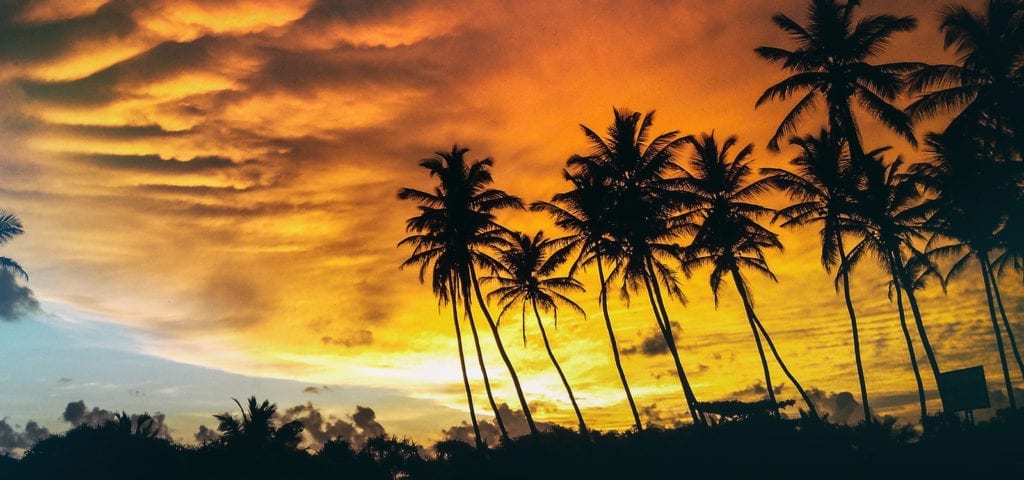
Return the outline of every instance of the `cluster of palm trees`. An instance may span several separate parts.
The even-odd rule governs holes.
[[[491,160],[466,161],[467,149],[457,146],[421,163],[439,183],[432,192],[403,188],[398,198],[418,201],[420,213],[406,222],[414,252],[402,266],[418,265],[422,282],[428,274],[439,302],[451,304],[470,416],[481,445],[462,341],[459,304],[471,330],[489,401],[496,410],[473,316],[474,305],[483,314],[512,380],[532,432],[536,427],[480,286],[481,281],[498,285],[488,297],[500,306],[502,315],[517,305],[532,309],[548,354],[569,395],[582,433],[587,429],[570,386],[548,342],[541,313],[564,305],[580,310],[567,293],[581,291],[579,271],[596,266],[600,288],[598,296],[618,374],[637,430],[642,428],[608,312],[608,289],[617,285],[622,296],[645,295],[672,359],[693,424],[708,423],[678,355],[677,333],[667,305],[672,298],[685,301],[678,277],[708,266],[716,302],[724,281],[731,280],[740,296],[761,361],[769,403],[778,412],[768,360],[769,352],[802,398],[810,418],[818,415],[810,398],[789,369],[755,311],[744,271],[758,272],[775,280],[764,253],[783,246],[766,222],[788,227],[815,225],[820,229],[822,265],[842,288],[849,317],[865,421],[872,422],[850,281],[856,267],[873,258],[889,277],[918,390],[922,419],[927,417],[924,386],[904,305],[905,300],[936,385],[941,373],[915,293],[931,278],[944,285],[975,259],[980,267],[1010,407],[1017,408],[1003,338],[1005,333],[1024,379],[1024,368],[996,281],[1000,273],[1024,270],[1024,164],[1020,136],[1024,123],[1024,2],[990,0],[981,14],[957,5],[941,10],[946,47],[954,46],[960,64],[871,63],[897,34],[916,28],[915,18],[884,15],[856,16],[857,1],[811,0],[803,24],[779,12],[771,20],[795,42],[795,48],[758,47],[755,53],[792,74],[763,93],[755,105],[799,97],[767,145],[776,152],[785,138],[797,152],[788,169],[751,167],[753,144],[740,145],[736,136],[652,134],[653,115],[617,110],[605,137],[583,125],[590,153],[570,157],[562,173],[571,189],[528,208],[548,214],[564,235],[556,238],[513,232],[496,223],[498,210],[526,208],[520,199],[492,187]],[[953,116],[946,130],[925,136],[928,161],[908,164],[900,157],[886,159],[890,146],[867,150],[857,122],[863,112],[917,147],[914,122],[945,112]],[[798,134],[797,123],[823,101],[828,119],[812,134]],[[793,202],[777,211],[756,202],[758,197],[772,191],[783,191]],[[914,99],[904,110],[893,103],[906,95]],[[492,274],[478,278],[478,268]]]

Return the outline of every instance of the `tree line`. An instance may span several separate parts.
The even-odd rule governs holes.
[[[498,318],[516,307],[535,318],[548,356],[568,395],[581,433],[587,433],[587,424],[546,334],[542,311],[556,315],[559,306],[581,310],[570,295],[582,293],[581,272],[596,269],[601,307],[611,353],[636,432],[644,428],[623,367],[607,302],[612,288],[624,297],[642,296],[666,345],[693,425],[708,425],[714,407],[696,397],[680,357],[669,304],[684,300],[679,279],[707,266],[715,300],[729,281],[741,299],[762,368],[771,415],[780,416],[769,364],[770,356],[799,393],[808,418],[819,418],[815,405],[789,368],[753,306],[747,272],[756,272],[776,281],[764,253],[783,248],[778,236],[769,226],[817,228],[821,245],[821,263],[842,290],[849,322],[865,423],[878,421],[872,418],[850,279],[863,264],[875,263],[887,275],[916,384],[922,421],[928,418],[921,362],[937,384],[941,372],[916,293],[929,281],[945,282],[959,275],[981,275],[1009,408],[1017,409],[1008,357],[1011,353],[1024,380],[1024,365],[996,280],[1016,272],[1024,284],[1024,145],[1019,134],[1024,130],[1024,2],[989,0],[981,12],[951,4],[940,9],[944,48],[954,50],[958,63],[932,65],[919,62],[874,63],[894,38],[917,27],[914,16],[857,15],[858,1],[810,0],[803,23],[779,12],[770,19],[793,43],[788,47],[761,46],[754,50],[759,57],[782,68],[790,76],[767,88],[754,104],[796,100],[767,144],[776,153],[784,140],[797,150],[787,168],[753,168],[753,145],[730,135],[653,133],[653,115],[617,109],[605,135],[582,125],[588,152],[569,157],[561,174],[570,188],[544,201],[529,203],[494,186],[493,159],[469,160],[467,147],[457,145],[419,163],[436,183],[431,190],[401,188],[397,198],[417,203],[418,213],[405,222],[410,235],[399,243],[414,250],[401,266],[418,267],[420,282],[428,281],[440,305],[450,305],[466,399],[478,446],[482,446],[462,330],[467,325],[489,405],[497,412],[474,312],[481,313],[533,434],[537,429],[518,376],[506,352],[491,308],[500,308]],[[907,162],[889,146],[870,147],[861,133],[861,121],[875,121],[927,153],[927,161]],[[561,236],[513,231],[497,223],[497,213],[507,209],[525,209],[549,215]],[[918,137],[914,128],[920,121],[945,114],[952,118],[944,129]],[[811,130],[798,130],[799,122],[815,109],[825,109],[827,120]],[[781,191],[791,202],[778,210],[759,203],[760,196]],[[911,331],[915,329],[926,358],[918,360]],[[510,440],[499,416],[495,419],[504,441]],[[912,100],[904,109],[894,104],[903,97]]]
[[[891,416],[878,423],[849,426],[809,419],[783,420],[752,410],[733,408],[713,430],[694,426],[626,432],[589,430],[586,437],[562,426],[479,450],[461,440],[440,440],[427,447],[385,434],[350,442],[338,436],[315,449],[301,446],[302,423],[282,417],[273,403],[252,398],[238,404],[240,414],[216,414],[218,436],[199,445],[184,445],[171,441],[157,415],[117,413],[101,424],[84,423],[39,441],[20,458],[0,454],[0,479],[217,479],[344,478],[394,480],[401,479],[470,479],[654,478],[702,471],[729,477],[779,476],[778,468],[826,472],[830,478],[864,478],[870,475],[909,477],[1013,472],[1024,467],[1024,440],[1019,433],[1024,416],[1002,415],[973,426],[953,416],[938,416],[934,427],[920,434],[909,425],[898,425]]]

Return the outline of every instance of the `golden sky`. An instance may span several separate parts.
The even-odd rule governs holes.
[[[657,112],[653,130],[734,135],[754,144],[758,166],[783,166],[791,151],[771,155],[763,147],[790,105],[783,103],[753,109],[760,92],[786,74],[753,55],[759,45],[788,46],[788,39],[768,21],[778,10],[802,19],[805,1],[494,2],[253,0],[20,1],[0,5],[0,206],[20,216],[27,232],[2,249],[31,273],[29,285],[45,310],[66,323],[105,323],[128,333],[117,349],[258,377],[390,389],[408,399],[408,407],[377,411],[422,437],[466,419],[450,318],[410,270],[397,268],[410,251],[395,247],[415,207],[394,197],[399,187],[432,185],[417,161],[456,143],[471,147],[470,158],[493,157],[496,186],[532,202],[566,189],[559,174],[567,157],[586,148],[579,123],[603,132],[612,119],[612,107]],[[752,277],[757,310],[798,379],[834,404],[836,392],[858,392],[844,305],[819,265],[815,229],[784,232],[785,252],[768,257],[780,283]],[[670,306],[680,326],[683,359],[701,400],[741,397],[760,379],[757,355],[738,300],[728,284],[716,309],[703,271],[683,283],[690,304]],[[565,311],[551,339],[588,421],[598,428],[627,428],[630,422],[608,351],[592,278],[579,301],[590,315],[586,321]],[[913,385],[895,313],[878,270],[867,266],[856,274],[855,301],[861,316],[869,390],[880,413],[913,412]],[[936,285],[921,294],[926,323],[944,370],[983,363],[994,391],[1001,385],[980,282],[969,271],[944,294]],[[644,341],[656,332],[643,302],[611,305],[631,382],[647,420],[665,423],[682,418],[682,399],[667,354],[644,354]],[[533,329],[525,346],[518,341],[518,318],[502,323],[508,348],[539,419],[572,425],[572,414]],[[950,62],[937,28],[937,1],[866,2],[859,13],[915,14],[918,31],[897,36],[883,61]],[[923,156],[863,118],[867,146],[891,145],[911,159]],[[518,230],[553,229],[538,213],[505,214],[500,221]],[[514,397],[493,348],[486,348],[501,399],[512,405]],[[1018,323],[1024,304],[1020,282],[1005,281],[1006,304]],[[418,421],[416,409],[435,411],[447,407],[441,418]],[[801,124],[802,133],[818,129],[823,113]],[[797,397],[788,385],[783,398]]]

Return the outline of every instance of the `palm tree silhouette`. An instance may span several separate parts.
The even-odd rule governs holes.
[[[910,16],[874,15],[864,17],[855,22],[853,12],[860,2],[855,0],[840,3],[835,0],[812,0],[809,5],[807,23],[803,26],[781,12],[772,16],[773,23],[788,34],[797,45],[793,50],[764,46],[755,49],[756,54],[770,63],[781,63],[783,69],[793,72],[791,76],[765,90],[756,103],[756,107],[773,100],[785,100],[798,94],[803,96],[784,118],[767,145],[770,150],[778,152],[780,140],[795,132],[797,122],[821,97],[827,106],[829,131],[840,132],[847,141],[854,161],[859,162],[864,153],[852,105],[854,101],[872,116],[915,146],[916,142],[908,116],[890,103],[904,90],[904,73],[920,69],[921,64],[904,62],[875,65],[868,63],[870,59],[882,53],[894,34],[914,30],[917,20]]]
[[[778,281],[767,265],[764,255],[766,249],[783,249],[778,236],[758,223],[757,218],[772,215],[774,210],[752,202],[753,198],[769,190],[772,185],[763,179],[750,182],[752,143],[743,147],[729,160],[730,151],[737,141],[737,136],[729,136],[720,146],[712,133],[687,140],[696,148],[689,164],[689,170],[682,181],[688,191],[695,193],[701,199],[697,207],[683,214],[688,229],[694,233],[693,241],[681,258],[686,270],[705,265],[711,266],[710,283],[716,304],[724,275],[731,275],[742,302],[758,349],[770,402],[778,416],[778,408],[767,360],[761,340],[762,335],[778,364],[802,397],[812,417],[817,419],[817,411],[806,392],[784,363],[773,341],[755,313],[749,289],[740,269],[749,268],[764,274],[773,280]]]
[[[674,336],[673,325],[666,309],[662,286],[668,294],[684,302],[675,271],[665,263],[663,259],[674,258],[679,248],[673,242],[680,232],[672,217],[680,207],[689,204],[691,195],[678,187],[677,179],[667,177],[668,173],[681,168],[675,163],[676,150],[687,140],[674,130],[649,139],[654,111],[642,116],[639,112],[613,109],[615,118],[605,139],[586,126],[581,126],[594,152],[587,156],[575,156],[569,159],[569,165],[577,174],[597,177],[607,182],[610,195],[608,208],[612,234],[622,254],[609,275],[609,279],[622,278],[620,293],[627,299],[643,286],[652,307],[656,322],[671,355],[694,424],[705,424],[699,412],[697,401],[680,359]]]
[[[123,411],[118,414],[114,414],[114,418],[102,427],[117,431],[118,434],[129,437],[148,438],[159,438],[161,431],[161,424],[157,419],[147,413],[136,415],[129,415]]]
[[[877,258],[884,270],[891,278],[893,289],[905,295],[913,314],[917,331],[937,385],[940,370],[932,347],[928,338],[915,292],[924,273],[938,273],[914,243],[925,240],[920,226],[926,217],[926,209],[921,206],[921,194],[918,182],[901,170],[903,163],[901,156],[885,165],[881,157],[888,147],[869,152],[868,158],[875,159],[864,163],[866,180],[861,185],[856,197],[858,208],[852,212],[844,226],[844,231],[856,236],[860,239],[847,255],[847,264],[840,267],[848,272],[868,254]],[[918,392],[921,396],[922,419],[927,416],[922,389]],[[920,375],[916,362],[912,362],[915,376]],[[921,270],[922,274],[914,275],[914,270]],[[908,332],[904,332],[910,347]],[[912,356],[914,348],[908,348]]]
[[[4,245],[14,237],[24,233],[23,226],[20,221],[15,215],[0,209],[0,245]],[[27,272],[15,261],[8,257],[0,256],[0,270],[13,276],[18,275],[28,280]]]
[[[998,288],[993,271],[990,255],[998,246],[998,232],[1004,224],[1007,213],[1001,206],[1011,204],[1019,194],[1019,187],[1015,180],[1019,175],[1020,163],[994,162],[985,158],[983,141],[965,136],[962,131],[949,130],[944,134],[930,134],[925,142],[932,154],[931,162],[914,164],[911,171],[932,196],[926,203],[930,214],[925,226],[936,234],[928,244],[936,243],[937,239],[950,239],[954,242],[930,249],[929,254],[954,260],[945,280],[960,275],[972,259],[977,260],[983,278],[988,306],[1010,407],[1016,409],[1012,383],[996,310],[995,292]],[[1024,365],[1008,320],[1004,325],[1021,372],[1024,376]]]
[[[473,337],[488,399],[503,439],[508,440],[509,436],[494,399],[472,311],[472,290],[476,290],[479,305],[488,321],[502,357],[510,373],[531,430],[536,433],[536,428],[522,392],[518,377],[505,352],[496,327],[480,294],[473,264],[479,264],[493,270],[500,265],[486,250],[505,241],[505,229],[495,222],[495,211],[505,208],[524,208],[519,198],[489,186],[494,182],[490,170],[494,160],[487,158],[469,163],[464,159],[468,149],[454,144],[450,152],[436,152],[435,157],[423,160],[419,165],[438,178],[440,184],[431,192],[407,188],[400,189],[398,199],[416,200],[419,204],[420,214],[407,220],[407,231],[420,232],[403,239],[398,245],[410,244],[414,246],[414,253],[402,265],[420,265],[420,280],[423,281],[428,267],[433,264],[432,287],[440,302],[453,301],[453,318],[456,324],[456,333],[459,338],[460,360],[478,446],[483,445],[472,404],[472,399],[461,346],[461,332],[458,325],[458,313],[454,303],[460,296]]]
[[[850,160],[843,138],[836,138],[825,128],[817,134],[791,138],[789,143],[799,148],[800,153],[789,162],[795,172],[774,168],[761,168],[761,173],[764,177],[764,182],[787,193],[796,202],[776,212],[773,222],[782,218],[781,227],[795,227],[816,223],[820,224],[819,235],[821,239],[821,263],[827,272],[846,262],[847,254],[843,243],[842,226],[843,219],[854,206],[851,196],[855,190],[856,180],[851,174]],[[851,324],[852,338],[865,423],[872,422],[862,359],[857,318],[851,295],[849,274],[841,269],[836,278],[836,287],[842,285],[845,302]]]
[[[268,448],[280,448],[293,449],[297,446],[301,439],[300,435],[303,429],[302,423],[296,420],[280,426],[276,425],[277,414],[275,405],[266,400],[259,404],[254,396],[249,398],[245,408],[237,399],[233,399],[241,412],[241,420],[228,413],[213,415],[219,421],[218,430],[222,435],[221,439],[227,445],[240,447],[256,451]]]
[[[600,283],[599,299],[616,368],[628,402],[637,433],[643,429],[638,409],[632,395],[622,363],[617,341],[609,313],[607,290],[608,283],[603,264],[621,256],[620,246],[612,236],[613,230],[610,220],[610,207],[611,193],[608,183],[594,172],[590,174],[573,174],[563,169],[563,177],[573,185],[574,189],[553,195],[551,202],[536,202],[531,205],[531,210],[547,212],[553,219],[556,226],[569,233],[556,241],[561,245],[558,255],[566,255],[570,252],[579,252],[570,269],[570,277],[580,267],[596,264]]]
[[[957,130],[980,123],[986,125],[994,135],[989,138],[996,141],[1010,140],[1020,152],[1024,144],[1021,135],[1024,130],[1024,63],[1020,60],[1024,52],[1024,4],[1018,0],[989,0],[980,14],[960,5],[947,5],[940,11],[945,48],[953,47],[960,65],[941,64],[924,66],[908,76],[909,93],[922,93],[906,110],[914,120],[931,117],[940,113],[956,113],[948,129]]]
[[[533,310],[547,353],[565,388],[578,421],[581,434],[587,434],[588,429],[569,383],[551,348],[544,324],[539,310],[552,311],[557,328],[557,303],[563,303],[584,316],[584,310],[571,299],[560,292],[567,291],[584,292],[583,284],[569,276],[557,277],[552,275],[566,262],[569,251],[560,249],[553,254],[548,253],[556,246],[557,240],[546,238],[540,230],[532,237],[519,232],[513,232],[508,247],[499,251],[501,267],[496,275],[483,278],[497,283],[498,287],[487,296],[493,298],[502,308],[498,320],[512,307],[522,305],[523,336],[524,346],[526,342],[525,325],[526,310],[527,304]]]

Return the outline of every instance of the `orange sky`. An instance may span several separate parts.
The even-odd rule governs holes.
[[[28,232],[3,248],[32,274],[29,285],[42,305],[65,322],[105,322],[130,333],[131,343],[111,347],[249,375],[321,384],[378,387],[400,391],[414,407],[378,412],[385,424],[389,415],[423,438],[466,418],[450,321],[412,270],[397,269],[409,251],[395,247],[414,208],[395,199],[398,187],[431,185],[417,161],[457,143],[471,147],[470,158],[494,157],[496,186],[532,202],[566,189],[558,173],[568,156],[586,149],[579,123],[604,132],[616,107],[657,112],[654,131],[734,133],[755,145],[756,164],[781,166],[792,152],[769,154],[763,147],[790,104],[753,108],[755,98],[785,73],[754,57],[755,46],[790,44],[768,19],[778,10],[803,19],[804,2],[584,2],[262,1],[50,1],[11,2],[0,8],[0,206],[19,215]],[[757,310],[798,379],[826,395],[857,390],[845,310],[818,262],[815,230],[784,232],[786,252],[768,257],[780,284],[753,279]],[[682,354],[701,400],[733,398],[760,379],[755,348],[731,284],[715,309],[704,271],[683,283],[690,304],[670,307],[682,330]],[[594,288],[578,299],[590,315],[587,321],[565,313],[551,339],[590,423],[599,428],[626,428],[630,423],[607,349]],[[913,381],[881,273],[867,267],[856,274],[855,301],[861,315],[869,390],[880,413],[911,413]],[[993,391],[1001,384],[979,283],[968,273],[947,294],[933,286],[922,294],[923,311],[944,370],[984,363]],[[515,320],[501,326],[539,419],[572,425],[572,415],[535,333],[521,346]],[[627,370],[648,420],[665,423],[684,418],[668,355],[625,355]],[[914,14],[920,23],[916,33],[898,35],[883,60],[947,62],[935,16],[939,2],[866,2],[860,13]],[[655,329],[641,302],[612,304],[622,347],[636,352]],[[867,146],[892,145],[912,159],[922,156],[864,119]],[[502,216],[503,223],[518,229],[552,228],[541,215],[519,212]],[[1021,284],[1006,280],[1004,290],[1010,312],[1024,312]],[[488,349],[501,400],[514,400],[495,353]],[[448,417],[417,422],[417,404],[455,409]],[[820,116],[801,124],[801,132],[817,129]]]

